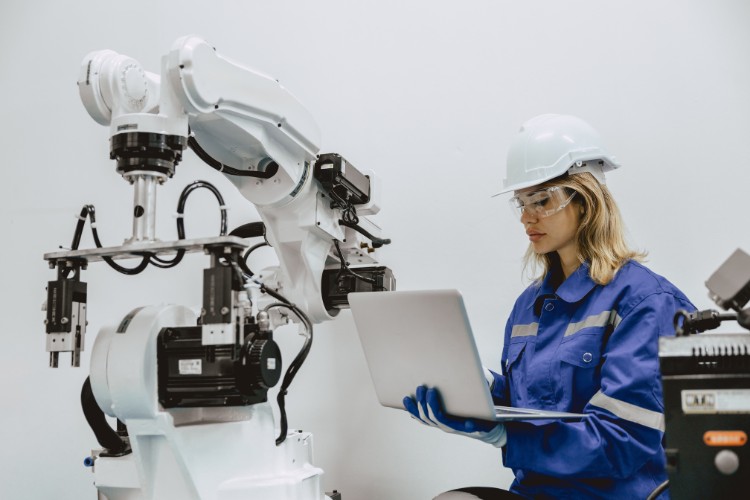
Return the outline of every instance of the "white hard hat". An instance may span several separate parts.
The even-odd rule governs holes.
[[[507,155],[506,174],[500,194],[537,185],[569,172],[570,174],[590,172],[604,185],[604,172],[612,170],[621,166],[603,148],[599,134],[586,122],[574,116],[553,114],[545,114],[533,118],[524,123],[512,142]]]

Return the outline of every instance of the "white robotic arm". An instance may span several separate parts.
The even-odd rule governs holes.
[[[179,38],[161,62],[160,75],[146,72],[135,59],[109,51],[92,52],[84,58],[78,83],[82,100],[91,117],[110,128],[110,154],[120,174],[134,186],[133,234],[121,247],[103,247],[97,236],[92,205],[83,206],[71,250],[44,255],[52,268],[57,268],[57,280],[48,283],[46,334],[51,366],[56,367],[59,352],[72,352],[73,366],[78,366],[86,325],[87,286],[79,277],[90,261],[103,260],[120,272],[135,274],[148,266],[175,267],[185,252],[202,250],[211,255],[211,267],[204,271],[202,312],[198,318],[186,306],[170,305],[137,307],[116,325],[102,327],[93,346],[90,376],[81,392],[84,412],[102,448],[86,460],[95,467],[95,481],[101,495],[109,500],[159,499],[228,500],[244,498],[321,500],[320,470],[312,465],[311,434],[300,431],[287,432],[283,396],[311,346],[312,324],[329,320],[348,304],[348,292],[393,289],[395,284],[390,270],[377,264],[370,252],[390,241],[381,239],[379,228],[363,216],[379,212],[377,184],[373,173],[363,174],[337,154],[319,154],[320,132],[307,110],[275,80],[220,56],[212,46],[196,36]],[[263,221],[263,235],[278,255],[279,266],[258,272],[254,278],[266,294],[250,305],[241,252],[248,246],[243,234],[226,234],[226,210],[217,188],[200,180],[184,188],[177,216],[192,188],[208,187],[222,204],[222,233],[217,237],[187,240],[178,217],[178,241],[161,242],[156,236],[156,188],[173,176],[187,146],[212,167],[223,172],[257,209]],[[280,309],[302,322],[309,333],[300,353],[289,364],[278,394],[282,425],[277,437],[267,393],[282,377],[281,353],[273,338],[274,326],[281,322]],[[80,234],[88,217],[97,248],[79,250]],[[114,259],[138,257],[142,262],[135,267],[121,267]],[[123,425],[122,433],[115,432],[106,422],[105,413]]]
[[[190,127],[208,153],[222,163],[243,170],[262,169],[273,162],[279,165],[282,178],[276,179],[275,186],[263,186],[255,189],[248,199],[256,205],[268,205],[283,201],[301,180],[305,163],[313,164],[319,151],[320,132],[311,115],[295,98],[274,79],[221,57],[207,42],[199,38],[188,36],[176,41],[167,57],[168,84],[177,95],[180,103],[190,116]]]
[[[92,52],[83,62],[79,84],[82,99],[89,113],[97,122],[110,125],[113,155],[118,161],[118,170],[136,186],[136,207],[145,207],[145,213],[135,221],[132,241],[153,241],[155,234],[153,219],[155,202],[154,186],[173,174],[183,148],[187,143],[204,159],[226,173],[244,196],[256,206],[266,228],[266,238],[277,254],[280,265],[274,277],[281,292],[306,312],[314,323],[330,320],[339,310],[330,306],[321,292],[327,285],[323,281],[325,268],[339,267],[338,256],[332,251],[334,240],[338,241],[344,258],[362,264],[374,264],[372,237],[379,242],[379,228],[364,217],[353,226],[340,224],[345,209],[340,202],[334,209],[329,191],[334,188],[348,198],[353,195],[342,184],[367,193],[357,202],[357,212],[362,215],[376,214],[379,209],[374,174],[363,175],[345,161],[323,163],[318,159],[320,132],[312,117],[299,101],[274,79],[222,57],[203,39],[193,36],[179,38],[162,61],[161,77],[144,71],[134,59],[108,51]],[[315,180],[316,161],[319,169],[337,168],[339,184],[323,186]],[[144,169],[142,159],[155,154],[175,164]],[[163,137],[157,146],[144,133]],[[143,151],[128,150],[123,144],[140,146]]]

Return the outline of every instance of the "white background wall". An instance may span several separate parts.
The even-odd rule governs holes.
[[[142,1],[121,2],[4,0],[0,8],[1,159],[2,315],[0,446],[0,498],[75,499],[96,498],[91,475],[80,463],[95,441],[81,414],[78,396],[88,369],[48,369],[41,310],[46,281],[53,278],[41,255],[70,243],[77,213],[83,203],[95,203],[104,245],[117,245],[130,234],[131,188],[118,176],[108,156],[108,132],[86,115],[75,85],[81,60],[91,50],[108,48],[134,57],[153,72],[175,38],[193,32],[209,40],[221,53],[276,77],[310,109],[323,131],[323,151],[338,151],[360,168],[375,170],[383,180],[383,210],[377,219],[393,242],[380,256],[395,271],[401,289],[456,287],[463,291],[484,363],[498,370],[504,320],[524,283],[519,262],[527,241],[503,200],[488,197],[501,184],[508,141],[525,119],[544,112],[576,113],[596,126],[624,167],[609,176],[609,184],[620,203],[634,246],[650,250],[650,266],[676,283],[702,308],[712,307],[702,283],[737,246],[750,250],[747,222],[750,157],[750,3],[743,0],[597,1],[345,1]],[[468,484],[507,486],[512,478],[494,449],[418,426],[403,414],[377,405],[349,312],[318,328],[313,352],[287,397],[291,426],[315,432],[316,463],[325,469],[324,488],[342,490],[345,499],[426,499],[440,491]],[[100,326],[116,322],[137,305],[168,302],[199,306],[202,256],[194,256],[173,271],[150,269],[138,277],[126,278],[97,263],[84,276],[89,285],[89,348]],[[159,237],[175,238],[172,214],[181,188],[197,177],[216,183],[232,206],[230,226],[256,219],[228,182],[187,152],[174,177],[159,192]],[[188,236],[214,235],[218,229],[218,214],[210,194],[197,192],[187,207]],[[289,356],[299,345],[297,338],[283,340]]]

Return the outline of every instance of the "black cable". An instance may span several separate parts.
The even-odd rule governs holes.
[[[195,190],[201,188],[205,188],[211,191],[215,196],[220,206],[221,216],[220,236],[226,235],[227,227],[227,213],[223,198],[221,194],[215,186],[208,182],[199,180],[195,181],[184,188],[178,200],[177,212],[178,216],[176,222],[178,237],[181,240],[185,239],[184,214],[185,205],[188,197]],[[185,254],[185,249],[178,249],[173,259],[169,260],[161,258],[155,255],[151,256],[150,263],[156,267],[165,269],[174,267],[180,263]]]
[[[331,203],[331,208],[338,208],[342,210],[342,219],[351,224],[359,224],[359,219],[356,212],[356,207],[351,202],[340,197],[335,191],[331,190],[328,195],[335,201]]]
[[[264,284],[253,280],[253,282],[259,285],[261,291],[268,294],[277,300],[287,305],[293,305],[290,301],[283,296],[277,292],[269,288]],[[244,283],[249,280],[252,276],[244,274],[241,269],[241,265],[230,260],[230,263],[235,271],[239,278],[241,283]]]
[[[108,264],[113,269],[123,274],[130,275],[135,275],[140,273],[149,265],[150,253],[143,253],[143,259],[140,264],[133,268],[127,268],[118,264],[110,257],[106,256],[102,256],[102,260]],[[95,244],[97,248],[104,248],[99,238],[98,232],[96,225],[95,209],[94,205],[89,204],[84,207],[90,221],[90,225]],[[80,239],[80,234],[78,234],[78,228],[82,226],[83,221],[79,220],[76,230],[78,237],[74,237],[75,250],[77,249]],[[84,214],[84,210],[82,210],[81,215],[83,218]]]
[[[263,284],[261,284],[260,287],[261,291],[284,303],[288,305],[293,305],[290,301],[276,291],[270,288]]]
[[[128,275],[136,275],[145,270],[149,263],[150,254],[144,254],[143,259],[140,264],[133,268],[127,268],[118,264],[110,257],[102,256],[102,260],[106,262],[111,268],[123,274]]]
[[[219,171],[230,175],[241,176],[247,176],[266,179],[274,176],[278,170],[278,164],[272,161],[264,171],[246,170],[239,170],[222,163],[210,156],[199,144],[194,136],[188,137],[188,147],[193,150],[200,159],[213,168]]]
[[[313,325],[307,315],[294,305],[283,302],[270,304],[263,310],[267,311],[272,308],[278,308],[282,307],[291,310],[302,322],[307,330],[308,334],[302,347],[297,355],[290,365],[285,374],[277,398],[277,402],[280,413],[280,432],[276,442],[277,446],[285,441],[288,430],[288,426],[285,405],[285,397],[288,392],[288,388],[301,367],[310,351],[313,339]]]
[[[244,283],[252,278],[253,274],[247,273],[250,271],[244,263],[242,258],[240,259],[238,264],[233,261],[229,261],[239,278],[241,283]],[[261,291],[268,294],[281,302],[288,305],[292,305],[292,303],[282,295],[258,281],[253,280],[253,282],[259,285]],[[269,243],[265,242],[257,245],[248,250],[245,255],[247,255],[254,249],[267,245]]]
[[[109,454],[120,456],[130,453],[131,450],[127,442],[121,438],[115,430],[110,427],[103,412],[96,401],[91,386],[90,379],[88,376],[83,385],[81,393],[81,399],[82,409],[85,417],[96,437],[97,441],[102,447],[106,448]]]
[[[392,240],[380,238],[373,235],[363,228],[357,224],[349,222],[342,219],[338,221],[340,225],[343,225],[351,228],[355,230],[369,239],[370,239],[374,248],[378,248],[384,245],[390,244]]]
[[[170,264],[172,261],[160,258],[158,255],[155,254],[151,256],[152,262],[152,263],[155,262],[161,264]]]
[[[391,243],[391,240],[377,237],[373,235],[359,225],[359,219],[356,212],[356,207],[348,199],[344,199],[332,189],[328,193],[333,200],[330,205],[331,208],[337,208],[342,210],[341,218],[338,222],[342,225],[352,228],[369,239],[370,239],[374,248],[378,248],[384,245]]]
[[[351,269],[346,261],[340,248],[338,240],[334,240],[334,245],[336,249],[340,262],[341,267],[337,276],[337,280],[345,272],[353,276],[358,279],[373,285],[377,285],[376,279],[368,278],[358,274]],[[386,291],[384,287],[380,286],[379,288],[384,291]]]
[[[266,240],[253,246],[246,250],[244,254],[242,259],[240,259],[239,264],[243,271],[250,277],[254,276],[254,274],[249,267],[247,263],[247,260],[250,254],[257,249],[266,246],[271,246]]]
[[[221,211],[221,223],[220,236],[225,236],[227,232],[227,212],[222,195],[215,186],[205,181],[199,180],[193,182],[185,187],[179,197],[177,211],[178,215],[177,222],[178,239],[185,239],[185,233],[183,216],[186,201],[188,196],[195,190],[201,188],[205,188],[211,191],[215,196],[219,203]]]
[[[75,230],[73,240],[71,244],[71,250],[77,250],[80,244],[80,241],[87,216],[88,218],[89,211],[90,206],[92,210],[94,205],[84,205],[81,210]]]
[[[305,360],[311,348],[313,337],[313,324],[307,315],[301,310],[280,294],[268,288],[264,285],[260,284],[261,290],[280,301],[269,305],[264,308],[266,312],[272,308],[278,308],[282,307],[291,310],[300,320],[304,325],[308,333],[301,349],[290,365],[285,374],[277,398],[277,402],[280,413],[280,433],[276,441],[277,446],[285,441],[288,427],[285,405],[285,397],[288,392],[288,388]],[[230,261],[230,264],[243,282],[245,281],[245,276],[243,275],[239,265],[235,261]]]
[[[160,258],[155,254],[152,254],[150,260],[150,264],[158,268],[165,269],[174,267],[180,263],[185,253],[185,249],[178,249],[173,259],[171,260],[167,260]]]
[[[77,250],[79,246],[83,231],[89,212],[89,207],[93,208],[93,205],[84,205],[81,210],[74,232],[73,241],[72,239],[70,250]],[[71,268],[67,268],[62,271],[62,277],[67,279],[72,269]]]
[[[667,489],[669,485],[669,481],[665,479],[665,481],[655,488],[649,495],[646,500],[654,500],[662,493]]]
[[[227,232],[227,212],[222,195],[215,186],[205,181],[195,181],[184,188],[179,198],[177,210],[178,214],[177,224],[178,239],[185,239],[185,232],[183,215],[186,202],[190,193],[199,188],[209,189],[215,196],[219,202],[221,213],[221,219],[220,236],[225,236]],[[180,263],[185,254],[185,249],[179,249],[171,260],[161,258],[151,252],[137,253],[143,256],[142,260],[137,266],[130,268],[119,265],[110,257],[102,255],[102,260],[108,264],[111,268],[123,274],[130,275],[136,275],[143,271],[150,264],[163,269],[172,268]],[[95,207],[88,203],[82,208],[71,245],[72,250],[78,249],[86,219],[90,219],[93,238],[97,248],[103,248],[96,226]]]
[[[284,303],[288,305],[292,305],[292,303],[282,295],[260,282],[253,280],[255,284],[259,285],[261,291]],[[244,274],[244,272],[240,270],[241,281],[245,282],[251,279],[253,277],[250,275]],[[241,268],[241,264],[238,265],[232,262],[233,267]]]

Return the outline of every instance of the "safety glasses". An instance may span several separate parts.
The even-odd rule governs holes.
[[[517,194],[510,199],[510,204],[513,211],[519,218],[525,213],[533,217],[540,218],[548,217],[562,210],[571,202],[575,195],[575,192],[568,195],[563,187],[555,186],[541,190]]]

